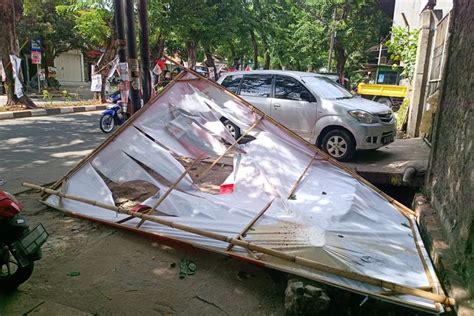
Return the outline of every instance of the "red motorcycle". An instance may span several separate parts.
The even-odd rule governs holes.
[[[0,191],[0,289],[8,291],[16,289],[19,285],[28,280],[32,273],[34,268],[34,262],[41,259],[42,254],[41,247],[46,241],[49,235],[41,223],[31,230],[25,217],[21,214],[22,207],[19,201],[12,195],[4,191]]]

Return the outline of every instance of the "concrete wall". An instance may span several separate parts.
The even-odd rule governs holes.
[[[446,66],[441,85],[440,102],[434,125],[433,138],[433,144],[427,181],[427,185],[431,192],[431,202],[433,206],[440,215],[442,226],[447,236],[449,248],[455,253],[455,269],[473,294],[474,288],[474,145],[474,77],[472,71],[474,67],[474,55],[472,51],[474,44],[474,33],[471,28],[474,23],[474,1],[466,0],[455,0],[451,20],[449,46]]]
[[[405,27],[406,25],[401,13],[404,13],[409,23],[410,29],[415,29],[420,28],[420,14],[423,9],[429,0],[396,0],[395,4],[393,21],[393,25],[401,26]],[[435,10],[442,10],[442,16],[446,15],[452,7],[454,1],[450,0],[437,0]]]

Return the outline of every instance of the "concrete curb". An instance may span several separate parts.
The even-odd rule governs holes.
[[[100,110],[105,110],[107,105],[100,105],[94,106],[76,106],[56,108],[47,108],[26,110],[22,111],[6,112],[0,112],[0,120],[21,118],[42,116],[46,116],[63,114],[93,111]]]

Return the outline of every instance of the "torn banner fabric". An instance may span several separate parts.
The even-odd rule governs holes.
[[[49,205],[93,220],[120,225],[170,239],[188,243],[214,252],[225,253],[276,269],[363,294],[411,307],[433,312],[443,312],[443,293],[410,211],[390,200],[360,178],[264,114],[222,88],[190,71],[183,71],[176,79],[74,169],[53,188],[62,192],[116,206],[139,210],[154,217],[208,232],[238,238],[269,251],[254,251],[216,239],[137,218],[71,199],[51,195],[43,201]],[[237,143],[221,123],[227,119],[239,127],[242,135]],[[394,291],[394,285],[400,285],[400,292]],[[271,253],[286,254],[275,257]],[[286,258],[299,258],[292,261]]]

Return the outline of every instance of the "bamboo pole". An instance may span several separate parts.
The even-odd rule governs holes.
[[[201,159],[204,155],[201,155],[200,157],[194,160],[192,164],[189,165],[177,179],[168,189],[158,200],[152,208],[148,211],[144,212],[144,214],[149,214],[153,213],[162,202],[167,198],[180,182],[188,173]],[[136,227],[136,228],[140,228],[141,226],[145,221],[143,218]]]
[[[312,158],[306,167],[303,172],[294,184],[291,189],[289,194],[288,195],[287,199],[290,199],[298,187],[300,183],[306,174],[309,169],[312,165],[318,155],[318,153],[316,153]]]
[[[238,235],[236,238],[241,239],[243,239],[244,236],[248,231],[263,215],[270,207],[272,204],[274,200],[273,198],[271,201],[266,204],[264,208],[262,208],[258,214],[246,225]],[[230,251],[233,247],[234,246],[233,244],[229,244],[229,245],[226,249],[226,251]]]
[[[22,185],[39,191],[77,201],[124,214],[126,214],[153,222],[176,229],[239,246],[245,249],[258,252],[303,266],[323,272],[341,276],[353,280],[369,284],[397,292],[401,294],[410,295],[425,298],[448,306],[450,305],[454,306],[456,302],[453,298],[438,294],[422,290],[364,275],[354,272],[343,270],[322,264],[312,260],[298,256],[292,255],[281,251],[268,248],[246,241],[212,232],[185,225],[149,215],[143,214],[119,207],[73,195],[50,189],[33,184],[23,182]]]
[[[239,234],[237,237],[238,239],[242,239],[247,231],[258,221],[269,208],[273,202],[274,200],[273,198],[245,227]],[[312,158],[306,167],[303,172],[294,184],[291,189],[289,194],[287,198],[288,200],[293,195],[302,179],[318,156],[317,152]],[[233,246],[234,245],[230,244],[229,245],[226,249],[226,251],[230,251],[233,247]]]
[[[236,145],[237,145],[239,141],[243,139],[246,135],[258,125],[264,117],[265,116],[261,116],[261,117],[257,119],[255,123],[251,126],[233,143],[215,160],[214,161],[207,169],[200,174],[195,177],[199,178],[201,182],[207,175],[210,170]]]

